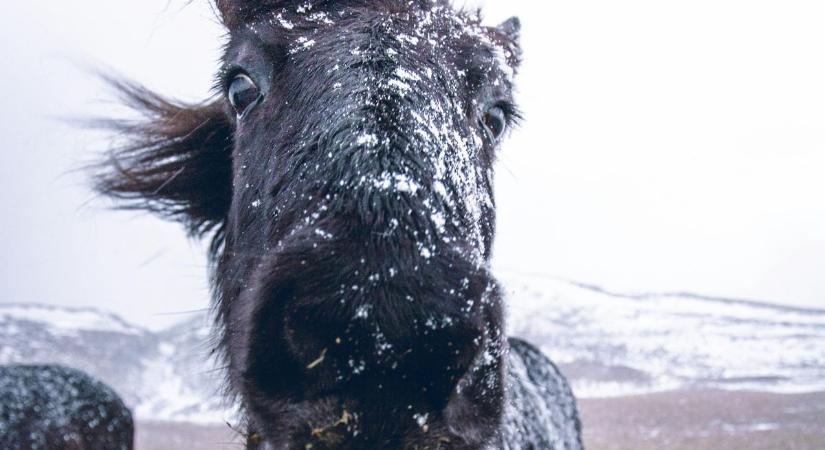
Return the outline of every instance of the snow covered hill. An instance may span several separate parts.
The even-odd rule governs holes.
[[[57,363],[83,370],[104,381],[115,389],[141,419],[178,420],[196,422],[221,422],[228,418],[219,392],[222,376],[210,354],[209,325],[206,315],[202,314],[160,333],[156,333],[130,324],[115,315],[92,309],[78,309],[28,304],[0,305],[0,364],[13,363]]]
[[[747,389],[775,392],[800,392],[825,390],[825,311],[785,307],[748,301],[712,298],[685,293],[628,295],[611,293],[599,287],[540,276],[505,275],[501,276],[510,295],[510,333],[537,343],[554,359],[573,382],[578,396],[599,397],[677,388],[708,387],[727,389]]]
[[[539,344],[569,376],[579,397],[609,396],[678,388],[707,387],[783,392],[825,390],[825,311],[796,309],[743,301],[707,298],[689,294],[653,295],[619,295],[594,287],[546,277],[503,274],[502,278],[510,305],[509,332]],[[0,305],[0,363],[59,363],[85,370],[112,385],[142,419],[212,422],[231,420],[232,414],[221,400],[220,389],[222,374],[211,355],[208,317],[201,313],[159,334],[130,324],[121,318],[98,310],[19,305]]]

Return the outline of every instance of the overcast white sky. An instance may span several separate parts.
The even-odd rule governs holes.
[[[550,274],[629,291],[688,291],[825,308],[825,68],[825,4],[819,0],[569,1],[487,0],[487,15],[492,24],[515,14],[522,18],[525,56],[519,91],[527,121],[504,146],[498,180],[499,230],[495,266],[502,271]],[[205,0],[186,6],[183,0],[118,1],[104,0],[6,0],[0,19],[3,69],[0,73],[0,256],[0,302],[33,302],[99,306],[154,329],[186,316],[177,313],[208,307],[205,262],[200,244],[189,242],[176,226],[131,213],[110,213],[105,202],[93,201],[82,174],[70,172],[105,144],[99,136],[67,127],[56,119],[113,112],[106,90],[82,69],[83,65],[109,67],[162,92],[194,101],[205,96],[211,84],[221,32]]]

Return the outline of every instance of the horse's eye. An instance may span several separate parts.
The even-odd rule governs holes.
[[[495,140],[499,139],[505,131],[507,126],[507,118],[504,111],[501,107],[495,106],[486,111],[483,118],[484,125]]]
[[[251,107],[257,103],[262,96],[260,90],[251,78],[245,74],[239,74],[234,77],[229,86],[227,93],[228,98],[237,115],[240,116],[244,115]]]

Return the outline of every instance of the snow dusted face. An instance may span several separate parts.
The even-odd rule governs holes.
[[[235,123],[234,188],[229,230],[235,243],[250,242],[251,249],[273,248],[290,236],[311,227],[320,239],[337,239],[321,226],[326,218],[342,213],[353,215],[350,222],[371,227],[374,232],[403,236],[416,242],[417,252],[425,258],[441,251],[456,251],[480,265],[489,258],[494,226],[492,165],[500,138],[512,123],[516,112],[511,97],[511,78],[518,55],[509,22],[507,32],[480,26],[477,17],[459,14],[443,3],[410,6],[405,2],[389,2],[380,9],[370,6],[344,8],[336,2],[305,2],[261,13],[232,31],[221,79]],[[271,230],[267,236],[246,237],[246,229],[261,230],[260,221]]]
[[[456,12],[446,3],[424,1],[343,1],[218,2],[231,34],[220,79],[233,128],[232,191],[216,277],[232,389],[241,396],[258,440],[274,448],[481,448],[501,414],[501,319],[496,283],[486,270],[494,235],[493,164],[499,141],[515,118],[511,80],[518,58],[516,20],[495,28],[483,27],[475,16]]]
[[[220,350],[227,362],[229,389],[241,401],[250,424],[250,448],[299,449],[486,449],[500,428],[504,401],[502,307],[497,284],[487,268],[494,234],[493,165],[500,140],[517,115],[511,96],[513,74],[519,59],[517,19],[496,27],[483,27],[476,15],[455,11],[443,0],[216,0],[229,35],[219,79],[220,97],[195,106],[171,101],[135,84],[113,81],[127,103],[144,116],[145,121],[108,123],[123,140],[95,170],[96,189],[126,208],[145,210],[182,223],[193,236],[213,235],[214,287]]]

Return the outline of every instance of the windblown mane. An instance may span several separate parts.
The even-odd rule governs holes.
[[[149,211],[163,218],[179,222],[194,236],[202,236],[221,227],[231,200],[231,160],[233,125],[229,122],[222,101],[213,100],[197,104],[184,104],[157,94],[140,85],[112,78],[106,78],[119,94],[124,104],[142,116],[140,120],[98,120],[100,127],[113,131],[122,143],[110,150],[107,158],[93,167],[94,187],[98,192],[116,200],[119,208]]]

